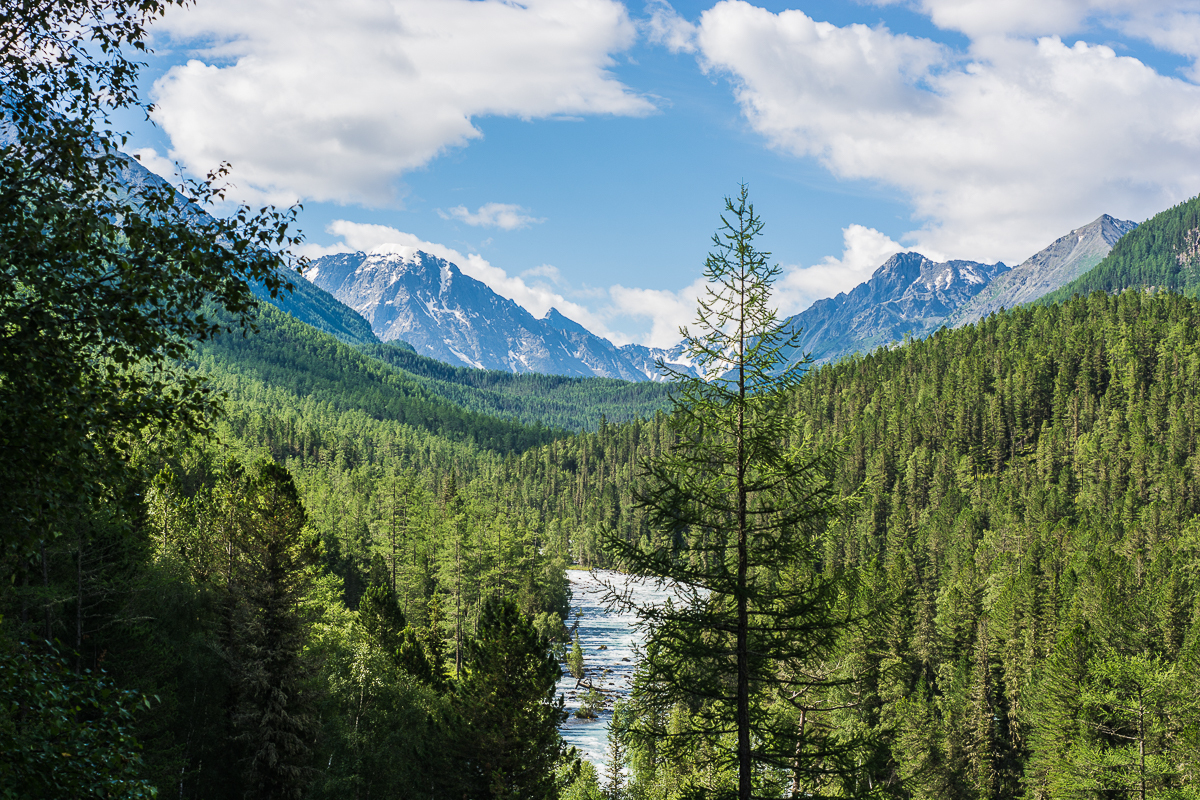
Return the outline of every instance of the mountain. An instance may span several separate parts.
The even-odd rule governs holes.
[[[668,377],[656,366],[659,361],[687,374],[696,375],[680,344],[668,350],[633,344],[618,347],[552,308],[541,320],[445,260],[417,250],[409,255],[381,252],[332,255],[312,261],[307,277],[364,318],[380,341],[408,341],[418,353],[453,365],[511,372],[661,381]],[[854,352],[867,352],[908,337],[921,338],[944,326],[958,327],[981,319],[998,310],[1029,303],[1086,275],[1138,226],[1104,214],[1093,222],[1068,233],[1012,270],[1002,263],[988,264],[963,260],[936,262],[916,252],[894,254],[865,282],[845,293],[819,301],[787,322],[803,331],[793,358],[809,352],[816,363],[827,363]],[[1169,259],[1178,273],[1184,260],[1200,254],[1200,206],[1189,212],[1182,206],[1163,214],[1191,214],[1192,223],[1172,236]],[[1174,285],[1165,278],[1145,285]]]
[[[669,376],[657,367],[659,362],[678,372],[695,377],[699,375],[695,367],[684,353],[684,346],[682,342],[669,349],[659,348],[650,348],[643,345],[629,344],[620,348],[630,362],[637,368],[649,376],[652,381],[667,381]]]
[[[552,309],[540,320],[512,300],[500,296],[483,283],[462,273],[454,263],[418,250],[408,255],[386,252],[339,254],[313,260],[306,275],[315,284],[363,316],[381,341],[405,340],[420,354],[453,365],[520,373],[531,372],[570,376],[618,378],[635,382],[662,378],[653,366],[653,351],[629,353]]]
[[[305,280],[295,273],[288,273],[286,277],[295,288],[291,293],[272,298],[262,285],[252,285],[252,290],[257,298],[286,312],[306,323],[351,344],[366,344],[379,342],[368,322],[360,315],[337,300],[327,292]],[[134,191],[148,187],[168,187],[169,182],[152,172],[131,156],[123,156],[118,178],[125,189]],[[194,205],[188,205],[182,195],[178,195],[179,206],[187,212],[208,219],[208,214]]]
[[[1137,227],[1114,244],[1110,253],[1090,271],[1040,300],[1046,303],[1062,302],[1077,294],[1086,295],[1098,290],[1113,294],[1129,288],[1169,290],[1194,296],[1200,289],[1200,196],[1159,213]]]
[[[818,301],[805,311],[790,318],[787,322],[802,330],[797,355],[810,352],[816,364],[830,362],[856,351],[869,352],[905,337],[921,338],[947,323],[954,311],[971,299],[995,279],[1010,270],[1002,262],[990,265],[968,261],[935,262],[918,253],[907,252],[891,256],[868,280],[846,293]]]
[[[1096,266],[1113,248],[1122,237],[1137,227],[1137,223],[1116,219],[1106,214],[1089,224],[1070,232],[1010,271],[998,276],[973,298],[959,307],[950,318],[950,327],[957,327],[977,321],[1003,308],[1013,308],[1033,301],[1075,280]]]
[[[297,275],[291,275],[292,293],[273,298],[259,286],[252,287],[259,300],[274,306],[319,330],[326,332],[347,343],[357,345],[379,343],[370,325],[362,316],[339,301],[330,294]]]

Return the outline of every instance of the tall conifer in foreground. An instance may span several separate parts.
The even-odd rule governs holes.
[[[831,780],[846,773],[849,746],[835,742],[818,725],[797,723],[813,694],[829,682],[809,666],[829,651],[839,630],[849,622],[837,609],[840,580],[818,569],[818,535],[847,505],[826,479],[831,454],[811,449],[787,407],[787,395],[808,363],[787,364],[785,354],[794,349],[794,334],[784,331],[769,303],[772,285],[781,271],[754,245],[763,228],[743,185],[737,198],[726,198],[726,212],[706,263],[707,295],[700,300],[695,330],[682,329],[687,351],[704,380],[665,367],[675,381],[672,448],[646,465],[647,486],[640,499],[662,544],[647,547],[611,537],[609,542],[624,571],[674,584],[680,603],[636,608],[649,633],[647,656],[632,695],[639,719],[630,725],[628,735],[653,747],[699,746],[716,754],[718,766],[736,768],[737,787],[695,786],[704,796],[779,797],[786,782],[807,798],[825,795]]]

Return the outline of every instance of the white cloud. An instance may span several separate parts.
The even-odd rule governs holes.
[[[160,155],[155,148],[147,147],[133,150],[129,153],[144,167],[153,173],[170,182],[176,182],[177,176],[176,165],[170,160]]]
[[[912,250],[899,244],[880,231],[857,224],[853,224],[843,229],[844,248],[841,257],[826,256],[822,262],[808,267],[795,267],[787,268],[777,285],[776,300],[781,315],[787,316],[806,310],[814,301],[847,291],[870,278],[874,271],[894,254]],[[922,253],[935,260],[941,260],[938,253]]]
[[[691,325],[695,322],[698,298],[703,294],[706,284],[704,279],[700,278],[690,285],[678,291],[632,288],[616,285],[609,288],[610,305],[604,310],[609,318],[625,317],[649,321],[649,330],[639,338],[639,343],[652,347],[671,348],[682,340],[679,331],[681,327]]]
[[[645,8],[650,12],[648,17],[643,23],[647,38],[651,43],[662,44],[672,52],[678,53],[683,52],[691,53],[696,51],[695,37],[696,31],[695,26],[683,19],[666,0],[650,0]]]
[[[456,219],[471,226],[500,228],[504,230],[513,230],[544,222],[546,218],[535,218],[523,212],[527,210],[518,205],[497,203],[484,204],[474,214],[464,206],[452,207],[447,213],[438,209],[438,214],[444,219]]]
[[[530,118],[594,114],[636,115],[651,112],[654,106],[617,81],[609,71],[613,56],[631,46],[637,34],[624,6],[616,0],[526,0],[522,4],[493,0],[264,0],[209,0],[167,16],[155,28],[176,38],[176,46],[202,46],[197,58],[173,68],[154,84],[155,118],[172,138],[171,156],[198,173],[224,160],[232,162],[243,190],[282,203],[298,198],[382,204],[394,201],[398,176],[482,135],[471,120],[484,114]]]
[[[918,0],[914,5],[942,29],[959,31],[975,39],[990,36],[1036,36],[1076,34],[1098,28],[1149,38],[1148,34],[1169,34],[1173,26],[1194,17],[1200,6],[1195,0],[1002,0]],[[1196,50],[1172,50],[1181,53],[1196,55]],[[893,0],[883,0],[875,5],[891,5]]]
[[[774,14],[739,0],[724,0],[700,16],[696,38],[703,67],[728,75],[747,119],[771,144],[796,154],[814,156],[840,177],[884,182],[907,193],[924,227],[908,235],[922,252],[937,251],[952,257],[1018,262],[1065,232],[1105,212],[1138,220],[1200,191],[1200,86],[1162,75],[1136,59],[1117,56],[1111,48],[1079,42],[1070,47],[1054,36],[1031,40],[980,35],[966,55],[934,42],[861,25],[838,26],[817,22],[797,10]],[[948,14],[956,4],[945,2],[938,13]]]
[[[527,279],[542,278],[547,280],[553,284],[561,284],[563,281],[560,270],[555,266],[548,264],[544,264],[531,268],[525,270],[520,273],[521,277]]]

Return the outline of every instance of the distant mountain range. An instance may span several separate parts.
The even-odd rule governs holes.
[[[810,308],[788,320],[803,332],[795,359],[808,352],[816,364],[831,362],[856,351],[865,353],[908,337],[921,338],[944,326],[958,327],[978,320],[1003,308],[1012,308],[1032,301],[1063,286],[1096,266],[1112,249],[1114,244],[1137,224],[1104,215],[1091,223],[1068,233],[1014,269],[1000,263],[990,265],[967,261],[934,262],[917,253],[900,253],[890,258],[865,282],[846,293],[815,302]]]
[[[681,348],[657,349],[636,345],[618,347],[552,308],[541,320],[442,258],[418,251],[405,255],[387,252],[337,254],[313,260],[306,275],[316,287],[347,306],[350,315],[335,315],[325,302],[306,312],[329,328],[343,328],[360,341],[363,332],[353,319],[362,317],[380,341],[406,341],[420,354],[457,366],[507,371],[618,378],[634,381],[665,379],[656,362],[695,375]],[[1033,301],[1075,281],[1098,264],[1136,224],[1106,215],[1065,235],[1017,267],[960,260],[937,263],[916,252],[898,253],[887,260],[868,280],[849,291],[820,301],[786,321],[802,331],[793,359],[809,353],[816,364],[830,362],[855,352],[867,352],[908,338],[921,338],[944,326],[959,327],[1001,310]]]
[[[419,353],[456,366],[504,370],[516,373],[535,372],[573,376],[595,376],[638,381],[663,379],[654,365],[655,359],[678,360],[681,349],[662,351],[635,345],[620,348],[552,308],[541,320],[513,301],[499,295],[481,282],[462,273],[457,266],[441,258],[420,251],[407,255],[385,252],[338,254],[313,260],[306,277],[365,318],[381,341],[404,340]]]
[[[1010,271],[1002,262],[990,265],[968,261],[935,262],[918,253],[908,252],[891,256],[869,279],[849,292],[815,302],[809,309],[789,319],[787,323],[802,331],[794,359],[809,353],[815,363],[829,362],[856,351],[868,352],[909,336],[919,338],[947,323],[953,311],[975,296],[999,275]]]
[[[846,293],[821,300],[786,321],[803,331],[795,359],[808,352],[818,364],[911,338],[921,338],[943,326],[960,327],[1000,310],[1031,302],[1058,302],[1073,295],[1138,287],[1200,293],[1200,197],[1160,213],[1140,226],[1105,215],[1063,236],[1016,267],[967,261],[935,262],[917,253],[897,253],[880,266],[868,280]],[[678,371],[695,374],[680,345],[665,350],[633,344],[618,347],[552,308],[541,320],[445,260],[420,251],[407,256],[390,253],[357,253],[326,256],[312,261],[305,281],[292,276],[293,294],[273,299],[256,289],[261,299],[350,344],[363,346],[392,341],[403,341],[421,355],[461,367],[641,381],[666,379],[657,365],[660,360]],[[130,157],[122,171],[121,180],[132,187],[164,181]]]

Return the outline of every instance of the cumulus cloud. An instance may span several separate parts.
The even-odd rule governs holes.
[[[1053,35],[1035,39],[980,34],[965,54],[932,41],[857,24],[841,27],[813,20],[800,11],[770,12],[738,0],[724,0],[700,16],[695,39],[703,68],[729,76],[746,119],[773,145],[801,156],[814,156],[840,177],[884,182],[907,193],[923,226],[909,235],[921,252],[936,251],[951,257],[1018,262],[1065,232],[1105,212],[1137,221],[1200,190],[1200,87],[1178,78],[1165,76],[1134,58],[1120,57],[1109,47],[1079,42],[1069,45]],[[980,20],[983,5],[929,1],[927,10],[948,27],[952,11]],[[1010,19],[992,25],[997,30],[1014,29]],[[1032,29],[1055,20],[1033,19]]]
[[[679,291],[633,288],[616,285],[609,288],[610,305],[605,310],[610,317],[626,317],[649,321],[649,330],[639,339],[639,343],[652,347],[669,348],[680,342],[680,327],[692,325],[695,321],[698,298],[703,295],[707,283],[701,278]]]
[[[666,0],[650,0],[645,7],[649,13],[643,24],[647,38],[652,43],[664,45],[672,52],[678,53],[683,52],[691,53],[696,51],[695,36],[695,26],[683,19]]]
[[[185,46],[205,43],[195,59],[171,69],[154,84],[155,117],[172,139],[171,157],[198,172],[224,160],[233,162],[241,188],[281,203],[297,199],[384,204],[394,201],[398,176],[453,148],[482,135],[471,120],[484,114],[525,118],[595,114],[636,115],[653,111],[651,103],[616,80],[609,71],[613,56],[632,46],[637,31],[618,0],[526,0],[522,4],[493,0],[257,0],[209,0],[168,16],[155,28]]]
[[[544,222],[546,218],[536,218],[525,213],[526,209],[518,205],[497,203],[486,203],[473,213],[464,206],[452,207],[447,213],[438,209],[438,214],[444,219],[456,219],[470,226],[499,228],[505,230],[513,230]]]
[[[129,153],[145,168],[168,181],[174,182],[177,177],[177,168],[173,162],[159,154],[155,148],[147,147],[133,150]]]
[[[553,284],[561,284],[563,280],[560,270],[555,266],[548,264],[542,264],[542,265],[524,270],[520,274],[522,278],[529,279],[536,279],[541,278]]]
[[[1112,31],[1147,38],[1164,35],[1163,42],[1170,38],[1173,26],[1194,22],[1200,4],[1192,0],[1003,0],[919,0],[912,5],[928,16],[935,25],[945,30],[956,30],[976,39],[988,36],[1036,36],[1076,34],[1091,29],[1106,28]],[[877,0],[876,5],[892,5],[896,0]],[[1173,49],[1174,52],[1196,55],[1198,51]]]

